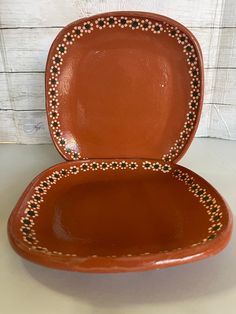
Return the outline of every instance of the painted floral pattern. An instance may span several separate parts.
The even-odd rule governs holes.
[[[193,195],[199,202],[199,206],[204,208],[209,219],[208,236],[201,241],[192,245],[193,246],[214,239],[223,227],[222,219],[223,213],[220,206],[214,197],[192,177],[186,172],[184,172],[173,165],[165,163],[162,161],[154,161],[146,160],[141,162],[126,160],[117,161],[113,160],[111,161],[98,161],[82,162],[78,164],[70,166],[70,164],[66,165],[62,169],[53,171],[45,179],[40,181],[34,189],[34,192],[28,202],[23,215],[20,219],[20,230],[22,234],[23,241],[27,243],[31,249],[40,251],[50,255],[57,255],[76,256],[76,254],[63,252],[51,251],[47,248],[40,246],[37,237],[34,226],[37,224],[37,218],[40,214],[40,209],[46,194],[55,187],[58,182],[70,176],[76,176],[82,173],[97,171],[137,171],[139,170],[150,171],[154,174],[158,172],[163,175],[170,174],[172,175],[173,179],[180,181],[186,186],[186,191],[193,194]],[[145,255],[152,254],[147,252],[146,251]]]

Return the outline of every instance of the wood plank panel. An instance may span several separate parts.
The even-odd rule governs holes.
[[[1,23],[2,27],[34,27],[57,26],[64,26],[72,21],[82,17],[108,11],[132,10],[147,11],[169,16],[175,19],[189,27],[220,26],[222,23],[222,16],[225,10],[227,10],[229,18],[224,21],[225,25],[231,26],[236,25],[235,19],[231,8],[235,8],[232,0],[225,4],[226,0],[206,0],[202,1],[190,0],[144,0],[102,0],[51,0],[52,1],[44,0],[37,1],[33,0],[0,0]]]
[[[216,63],[217,68],[218,67],[236,67],[236,28],[228,28],[224,29],[224,28],[219,30],[220,32],[219,37],[218,48],[219,46],[218,53],[218,59]],[[235,13],[236,11],[236,6],[235,8]],[[235,3],[236,5],[236,0]],[[236,16],[235,19],[236,21]]]
[[[224,104],[232,104],[236,105],[236,68],[232,69],[208,69],[207,72],[208,78],[213,80],[212,85],[213,90],[208,90],[207,93],[212,99],[211,101],[206,100],[208,102]],[[206,81],[206,86],[208,86],[207,83]]]
[[[44,82],[44,73],[0,73],[0,109],[28,110],[45,109],[45,99],[44,95],[45,91]],[[205,93],[204,102],[207,103],[236,104],[236,69],[205,69]]]
[[[14,112],[10,111],[0,111],[0,143],[9,142],[18,142],[18,132],[15,125],[14,116]]]
[[[44,73],[0,73],[0,110],[3,109],[26,110],[29,109],[33,110],[38,109],[45,109],[45,99],[44,95],[45,91],[44,80]]]
[[[60,29],[49,28],[43,29],[4,29],[0,30],[1,38],[1,53],[3,62],[0,65],[0,72],[23,72],[40,71],[44,71],[47,57],[48,51],[53,40],[56,36]]]
[[[236,140],[236,105],[221,105],[213,104],[211,107],[211,112],[210,116],[209,123],[208,135],[211,137],[219,137],[217,138]]]
[[[16,111],[18,112],[10,111],[0,111],[0,142],[14,142],[27,144],[50,143],[50,138],[47,123],[46,115],[45,111]]]
[[[207,137],[209,132],[208,133],[209,121],[211,108],[211,104],[204,104],[201,115],[200,123],[199,123],[197,131],[195,136],[198,137]]]
[[[51,142],[49,134],[46,116],[46,111],[19,111],[15,112],[11,111],[0,111],[0,142],[15,142],[27,144],[47,143]],[[236,139],[236,105],[204,104],[203,110],[198,130],[196,136],[201,137],[209,136],[230,139]]]
[[[43,0],[39,1],[29,0],[1,0],[0,5],[0,73],[0,102],[0,142],[5,141],[24,143],[45,143],[50,142],[45,113],[44,82],[44,69],[49,48],[54,38],[63,26],[74,20],[101,12],[120,10],[137,10],[154,12],[172,17],[190,28],[199,41],[203,51],[205,69],[205,103],[200,124],[198,129],[197,136],[210,136],[231,139],[236,139],[236,21],[235,16],[236,0],[208,0],[204,1],[188,0],[149,0],[145,1],[137,0],[116,0],[112,1],[106,0]]]
[[[0,30],[1,42],[2,43],[1,54],[2,61],[0,64],[0,72],[19,72],[40,71],[44,71],[47,56],[50,46],[60,29],[61,28],[44,28],[40,29],[4,29]],[[194,28],[192,31],[200,43],[203,53],[205,67],[214,67],[218,66],[223,67],[227,66],[228,67],[236,66],[236,46],[233,46],[233,42],[236,41],[236,31],[231,29],[216,29]],[[222,45],[220,52],[220,58],[218,49],[219,45],[219,40]]]

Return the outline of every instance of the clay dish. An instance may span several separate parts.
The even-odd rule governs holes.
[[[49,53],[46,69],[46,100],[49,129],[56,148],[67,161],[54,166],[38,175],[27,188],[18,202],[10,217],[8,227],[10,242],[18,254],[31,261],[50,267],[75,271],[96,272],[111,272],[138,271],[162,268],[194,261],[216,254],[228,243],[232,229],[232,215],[225,201],[211,185],[197,174],[177,164],[189,146],[196,131],[200,116],[203,98],[203,67],[201,50],[194,36],[182,25],[166,17],[143,12],[113,12],[91,17],[74,22],[63,29],[53,43]]]

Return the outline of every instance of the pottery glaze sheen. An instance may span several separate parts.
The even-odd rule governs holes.
[[[139,12],[111,12],[79,20],[65,27],[57,36],[50,49],[46,69],[46,100],[49,129],[56,148],[67,161],[54,166],[40,174],[32,181],[18,202],[9,219],[8,229],[10,242],[18,254],[34,262],[53,268],[87,272],[115,272],[138,271],[162,268],[199,260],[220,252],[229,241],[232,230],[232,215],[226,203],[217,191],[205,180],[190,170],[178,165],[177,162],[187,150],[197,129],[203,101],[203,67],[201,51],[196,39],[185,27],[169,18],[155,14]]]

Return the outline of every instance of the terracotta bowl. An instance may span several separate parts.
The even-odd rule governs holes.
[[[200,116],[203,98],[203,66],[201,50],[194,36],[182,25],[168,18],[154,14],[138,12],[114,12],[99,15],[77,21],[67,26],[59,33],[50,50],[46,68],[46,100],[49,129],[55,145],[67,162],[54,166],[39,175],[28,187],[18,202],[9,219],[9,238],[14,249],[22,256],[34,262],[51,267],[76,271],[105,272],[134,271],[161,268],[198,260],[219,252],[229,241],[232,228],[232,219],[230,211],[221,196],[210,184],[193,172],[176,164],[186,151],[196,131]]]
[[[66,162],[55,166],[40,174],[28,187],[19,201],[9,220],[9,234],[12,245],[19,254],[28,259],[46,266],[70,270],[93,272],[114,272],[143,270],[171,266],[201,259],[221,251],[228,241],[231,231],[232,218],[223,199],[209,183],[191,171],[175,164],[164,164],[160,161],[154,160],[118,160],[110,161],[104,160]]]

